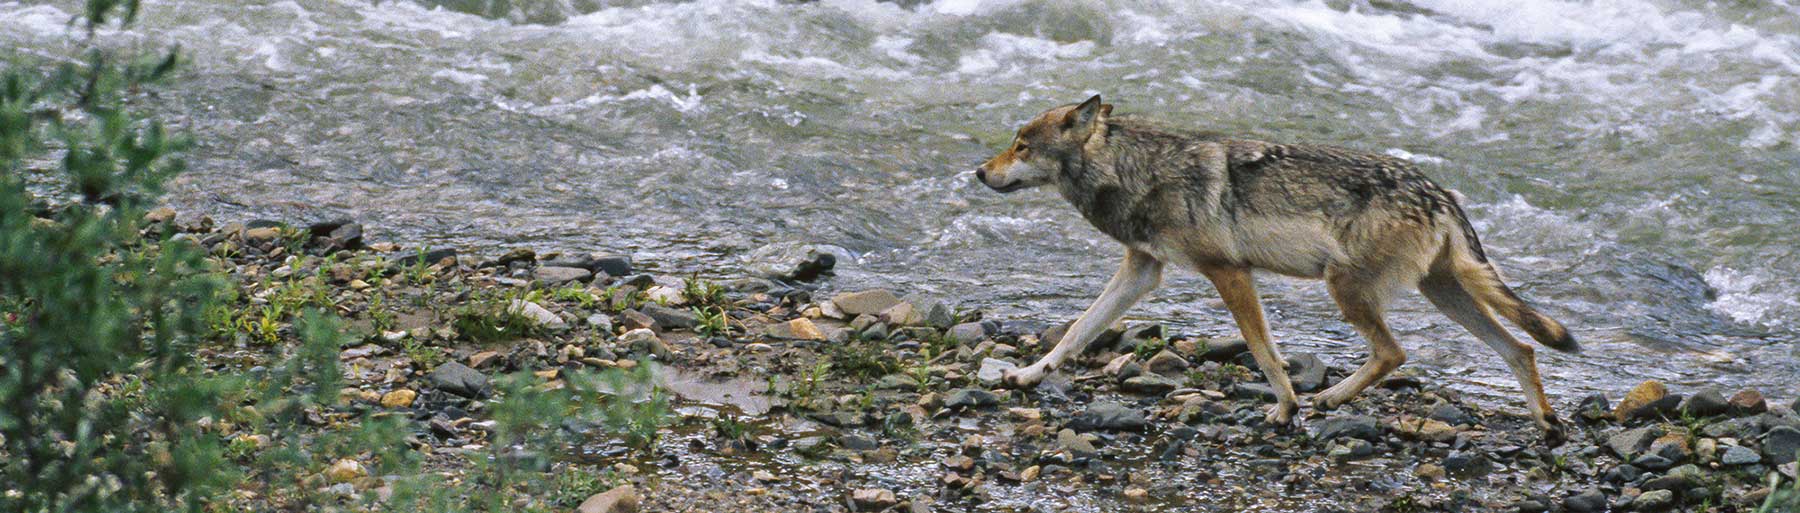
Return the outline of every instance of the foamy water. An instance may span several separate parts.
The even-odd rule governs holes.
[[[1268,139],[1331,143],[1409,158],[1464,195],[1486,243],[1516,287],[1586,339],[1587,355],[1546,355],[1547,385],[1565,402],[1587,390],[1617,391],[1646,375],[1686,384],[1760,385],[1792,394],[1800,288],[1800,8],[1789,0],[1748,5],[1644,0],[1486,2],[1419,0],[1403,3],[1244,0],[1210,3],[945,0],[896,4],[863,0],[639,2],[582,13],[542,1],[483,17],[417,2],[289,1],[249,6],[223,0],[151,1],[139,27],[100,35],[109,46],[182,44],[193,61],[169,98],[168,113],[202,141],[174,201],[229,218],[309,219],[350,214],[398,239],[496,252],[507,246],[629,252],[666,269],[729,273],[755,248],[788,241],[833,244],[852,252],[834,287],[892,286],[929,291],[1008,318],[1067,319],[1080,311],[1110,274],[1121,251],[1045,191],[1000,196],[973,185],[967,174],[1036,111],[1098,93],[1127,111]],[[1421,301],[1410,297],[1395,306],[1395,326],[1421,368],[1466,376],[1469,391],[1507,396],[1512,385],[1501,364]],[[1263,283],[1277,335],[1294,350],[1315,350],[1342,364],[1362,351],[1317,284],[1269,277]],[[0,40],[9,55],[66,58],[85,34],[64,24],[77,5],[0,2]],[[1232,325],[1203,281],[1180,272],[1134,316],[1163,320],[1194,334],[1229,334]]]

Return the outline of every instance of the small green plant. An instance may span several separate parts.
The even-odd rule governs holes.
[[[829,361],[821,360],[811,367],[802,369],[797,380],[790,384],[783,394],[788,397],[797,408],[804,409],[812,408],[821,384],[825,377],[831,373],[832,365]]]
[[[548,488],[555,494],[554,504],[566,510],[572,510],[578,506],[587,498],[595,494],[614,488],[621,483],[621,479],[610,470],[594,470],[585,465],[569,464],[559,472],[554,473]]]
[[[498,296],[482,293],[473,296],[467,304],[457,307],[453,314],[452,324],[458,333],[472,341],[489,344],[533,336],[536,331],[536,324],[513,305],[517,297],[521,295],[515,290]]]
[[[866,381],[897,372],[902,368],[899,362],[893,355],[888,354],[875,344],[844,344],[833,346],[829,353],[832,360],[832,368],[836,370],[837,375],[861,381]]]
[[[735,416],[726,413],[722,413],[710,421],[711,426],[715,434],[723,440],[741,442],[748,440],[751,429],[751,425]]]
[[[683,285],[683,294],[691,305],[702,308],[723,308],[729,305],[729,300],[726,298],[724,288],[714,283],[698,278],[696,274],[685,279]]]
[[[431,345],[414,337],[406,337],[402,342],[401,352],[415,364],[416,368],[430,369],[434,368],[448,360],[448,357],[442,349]]]
[[[1167,347],[1167,343],[1163,338],[1157,337],[1153,337],[1142,341],[1134,348],[1134,354],[1139,362],[1146,361]]]
[[[377,332],[392,331],[396,326],[397,319],[395,313],[386,308],[387,293],[381,289],[370,295],[366,312],[371,325]]]
[[[427,262],[426,258],[429,251],[429,246],[418,248],[415,257],[409,259],[409,263],[401,272],[406,282],[413,285],[423,285],[433,280],[433,272],[432,267],[436,262]]]
[[[730,318],[722,307],[693,307],[692,310],[698,320],[698,325],[693,329],[696,333],[704,337],[721,336],[727,336],[731,334]]]
[[[595,307],[599,304],[599,299],[593,294],[587,291],[585,287],[578,285],[570,285],[563,288],[553,290],[551,294],[552,299],[561,302],[573,302],[579,305],[584,309],[591,309]]]

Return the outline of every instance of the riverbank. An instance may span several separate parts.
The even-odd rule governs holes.
[[[337,402],[311,410],[299,434],[214,430],[247,468],[286,444],[297,447],[376,419],[396,427],[393,450],[411,455],[343,458],[308,470],[299,482],[257,482],[233,500],[245,510],[382,508],[398,478],[372,470],[397,457],[416,458],[457,494],[501,493],[514,508],[550,511],[1251,511],[1752,511],[1769,501],[1800,509],[1795,495],[1771,497],[1770,475],[1792,484],[1800,432],[1792,390],[1669,390],[1653,381],[1613,397],[1553,398],[1571,428],[1571,442],[1546,448],[1528,417],[1468,399],[1405,369],[1336,412],[1303,409],[1295,427],[1265,427],[1261,414],[1272,396],[1238,340],[1169,332],[1155,324],[1122,325],[1062,372],[1029,391],[999,386],[1000,371],[1030,362],[1050,348],[1063,327],[954,309],[942,299],[888,290],[832,290],[833,256],[823,251],[770,255],[765,276],[667,275],[627,255],[582,255],[426,247],[364,239],[362,226],[349,220],[290,224],[272,221],[225,223],[165,209],[150,213],[151,228],[208,248],[218,273],[232,284],[231,307],[208,317],[214,336],[198,353],[212,372],[262,378],[299,350],[299,311],[321,308],[343,318],[344,342],[333,348],[344,384]],[[519,414],[518,399],[543,390],[597,390],[604,419],[595,420],[564,404]],[[1290,350],[1291,371],[1301,392],[1317,391],[1351,370]],[[547,448],[514,430],[520,416],[542,420],[544,436],[566,441]],[[549,485],[492,487],[497,465]],[[595,374],[620,380],[586,389]]]

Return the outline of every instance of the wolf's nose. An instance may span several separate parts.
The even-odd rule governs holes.
[[[986,182],[986,178],[985,169],[978,167],[975,173],[976,178],[980,181],[985,184]]]

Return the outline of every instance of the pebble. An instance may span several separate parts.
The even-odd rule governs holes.
[[[852,491],[851,504],[859,511],[880,511],[898,505],[898,500],[894,492],[884,489],[869,488]]]
[[[638,493],[632,485],[623,485],[601,493],[590,496],[577,507],[577,513],[634,513],[638,511],[640,499]]]
[[[1160,396],[1176,389],[1180,388],[1180,383],[1158,374],[1144,374],[1127,379],[1121,383],[1119,389],[1124,392],[1136,394]]]
[[[380,400],[380,404],[384,407],[391,408],[400,408],[410,406],[416,398],[417,393],[411,390],[405,389],[398,389],[389,392],[383,395]]]
[[[351,481],[368,475],[366,469],[357,461],[349,459],[340,459],[331,464],[325,472],[327,479],[333,483],[346,483]]]

